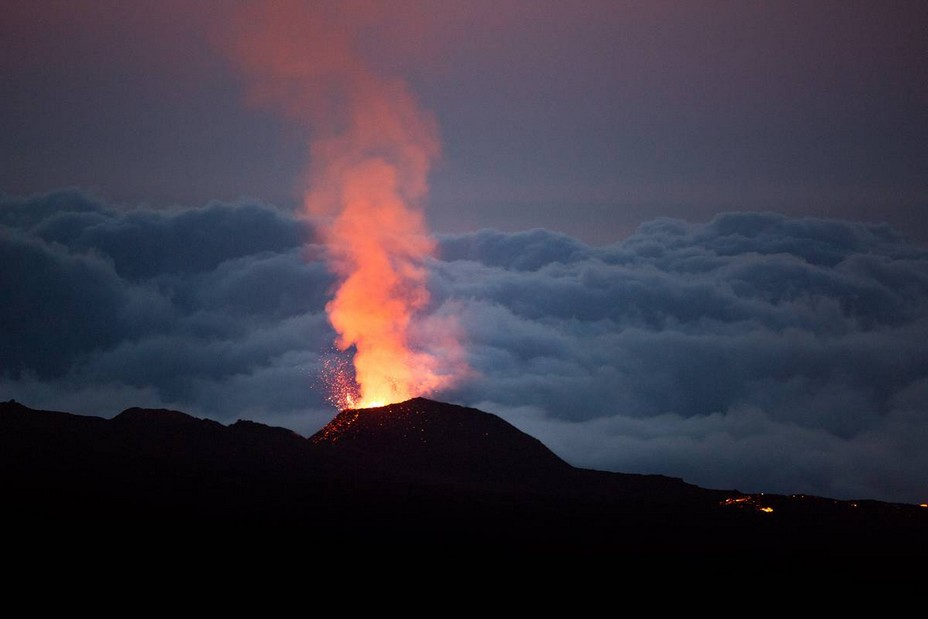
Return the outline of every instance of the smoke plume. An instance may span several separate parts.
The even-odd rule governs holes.
[[[252,103],[284,114],[309,131],[309,159],[304,197],[304,213],[312,218],[320,241],[326,246],[328,265],[337,278],[335,292],[325,309],[337,334],[336,348],[352,352],[356,387],[337,395],[341,406],[361,407],[384,404],[430,393],[450,380],[437,355],[412,346],[414,323],[429,301],[425,261],[436,248],[422,215],[430,166],[441,155],[436,120],[418,104],[404,79],[380,74],[365,59],[359,46],[362,33],[374,23],[383,6],[366,3],[311,4],[289,1],[248,4],[239,11],[232,34],[223,40],[231,56],[246,78],[248,98]],[[457,357],[446,349],[445,359]]]

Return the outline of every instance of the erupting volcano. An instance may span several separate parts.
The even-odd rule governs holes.
[[[441,152],[436,124],[430,113],[421,108],[403,80],[378,74],[364,59],[357,46],[360,30],[387,7],[370,6],[332,7],[286,1],[246,6],[239,15],[240,27],[231,38],[230,52],[247,76],[252,101],[282,112],[308,129],[312,136],[309,147],[310,161],[303,204],[338,282],[325,310],[336,333],[335,347],[352,354],[352,373],[337,362],[326,366],[339,375],[325,377],[332,390],[329,399],[340,409],[379,406],[433,393],[461,371],[452,325],[446,325],[441,342],[425,341],[416,325],[429,305],[426,261],[435,247],[422,215],[429,169]]]

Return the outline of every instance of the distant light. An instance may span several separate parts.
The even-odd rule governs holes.
[[[760,506],[759,511],[767,513],[771,513],[775,510],[771,507],[761,507]]]
[[[928,503],[922,503],[921,502],[920,507],[924,508],[928,508]]]

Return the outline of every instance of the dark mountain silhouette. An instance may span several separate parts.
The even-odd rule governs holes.
[[[320,451],[364,469],[397,472],[420,479],[484,486],[533,487],[571,471],[572,467],[553,453],[539,441],[520,431],[497,416],[474,409],[417,398],[400,404],[370,409],[343,411],[309,440]]]
[[[704,489],[669,476],[611,473],[575,468],[562,460],[541,443],[491,413],[419,398],[381,408],[342,412],[312,437],[245,420],[227,426],[177,411],[131,408],[110,419],[31,409],[12,401],[0,404],[0,477],[6,525],[17,531],[47,535],[79,529],[83,535],[110,536],[120,527],[176,541],[231,534],[236,542],[304,544],[314,551],[402,550],[408,552],[467,554],[540,554],[701,557],[714,556],[923,557],[928,555],[928,508],[872,501],[839,501],[822,497],[742,494],[736,490]]]

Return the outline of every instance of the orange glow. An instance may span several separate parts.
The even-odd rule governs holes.
[[[759,498],[763,496],[763,492],[757,495],[743,495],[732,497],[728,497],[720,502],[720,506],[734,506],[739,508],[750,507],[758,511],[765,513],[772,513],[774,509],[768,506],[764,506],[759,503]]]
[[[353,353],[353,373],[335,363],[326,367],[331,402],[340,408],[367,408],[431,394],[462,372],[460,346],[449,334],[457,332],[452,324],[437,339],[419,324],[429,302],[426,261],[436,247],[422,217],[429,169],[441,152],[436,125],[431,115],[421,108],[403,80],[378,75],[367,63],[354,44],[376,18],[379,4],[364,2],[328,5],[282,0],[243,6],[231,31],[220,35],[220,42],[249,79],[249,101],[279,111],[308,129],[310,163],[305,180],[304,209],[326,251],[327,262],[339,281],[325,309],[336,334],[336,348]]]
[[[751,497],[747,496],[740,496],[738,497],[731,497],[724,499],[721,503],[721,505],[725,506],[738,504],[747,502],[751,500]]]

